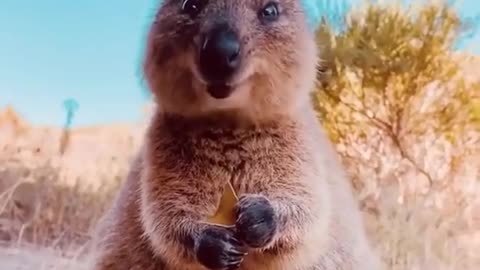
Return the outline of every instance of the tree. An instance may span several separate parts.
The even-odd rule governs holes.
[[[79,109],[79,105],[77,101],[71,98],[69,99],[64,100],[63,104],[64,108],[66,111],[66,119],[64,125],[62,136],[60,140],[60,153],[62,156],[65,152],[69,142],[70,138],[70,130],[75,114],[75,112]]]
[[[79,109],[79,105],[77,101],[74,99],[70,98],[65,100],[64,100],[63,104],[66,111],[66,121],[64,127],[66,128],[70,128],[73,121],[74,116],[75,112]]]

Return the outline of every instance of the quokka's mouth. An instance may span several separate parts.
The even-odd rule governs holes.
[[[220,99],[224,99],[229,97],[232,93],[234,89],[235,88],[226,84],[221,83],[217,83],[215,84],[211,84],[207,85],[207,91],[213,98]]]

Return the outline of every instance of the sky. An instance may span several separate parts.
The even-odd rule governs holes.
[[[82,126],[118,122],[136,122],[142,118],[142,106],[147,100],[145,85],[141,78],[141,59],[145,36],[148,25],[154,13],[158,0],[85,0],[79,1],[57,0],[0,0],[0,108],[6,105],[12,105],[26,119],[35,125],[54,125],[59,126],[65,124],[65,111],[63,103],[66,99],[75,99],[79,105],[72,126]],[[480,14],[480,0],[464,0],[456,3],[461,13],[468,16]],[[480,32],[470,41],[480,45]]]

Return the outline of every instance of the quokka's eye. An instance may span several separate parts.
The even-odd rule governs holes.
[[[266,22],[271,22],[276,20],[279,18],[280,14],[278,6],[279,5],[275,2],[268,2],[259,12],[259,17],[261,21]]]
[[[182,11],[182,13],[187,14],[192,17],[194,17],[199,14],[205,5],[207,0],[183,0],[181,9]]]

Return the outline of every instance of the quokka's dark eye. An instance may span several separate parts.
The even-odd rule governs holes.
[[[199,14],[204,7],[207,1],[208,0],[183,0],[181,9],[182,11],[182,13],[187,14],[192,17],[194,17]]]
[[[259,12],[259,16],[262,21],[267,22],[271,22],[277,20],[280,14],[278,6],[278,4],[274,2],[268,2]]]

